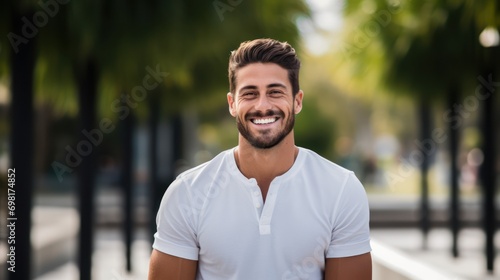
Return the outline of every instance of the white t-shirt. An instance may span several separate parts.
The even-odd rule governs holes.
[[[223,152],[210,161],[180,174],[167,190],[162,200],[157,216],[157,228],[153,248],[165,253],[190,260],[198,260],[197,279],[236,279],[323,279],[325,258],[345,257],[363,254],[371,251],[369,233],[369,208],[364,188],[353,173],[321,157],[312,151],[301,148],[293,165],[286,173],[272,180],[264,205],[261,192],[255,179],[248,179],[239,171],[234,158],[234,148]]]

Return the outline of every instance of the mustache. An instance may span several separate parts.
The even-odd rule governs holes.
[[[268,110],[264,113],[260,111],[252,112],[247,113],[245,116],[245,120],[248,120],[252,118],[259,118],[277,116],[283,118],[284,118],[284,112],[280,110],[275,110],[269,109],[271,110]]]

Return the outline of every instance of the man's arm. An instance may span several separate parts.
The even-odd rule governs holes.
[[[364,254],[350,257],[334,258],[326,258],[325,275],[325,280],[349,280],[353,279],[360,280],[372,280],[372,262],[370,253],[366,253]]]
[[[197,261],[177,257],[167,254],[161,252],[155,249],[154,248],[150,260],[149,271],[148,276],[148,280],[194,280],[196,276],[197,268]]]

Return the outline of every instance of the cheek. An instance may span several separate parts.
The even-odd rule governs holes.
[[[237,115],[243,115],[249,110],[247,105],[245,103],[241,102],[236,102],[238,103],[235,103],[233,107],[234,107],[234,113]]]

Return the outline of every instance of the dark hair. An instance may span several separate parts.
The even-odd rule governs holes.
[[[299,83],[299,78],[300,62],[294,49],[291,45],[286,42],[282,42],[272,39],[256,39],[254,40],[241,43],[238,49],[231,52],[229,63],[228,72],[230,91],[233,95],[235,93],[236,83],[236,71],[245,66],[252,63],[274,63],[282,67],[288,71],[288,77],[292,87],[292,91],[293,97],[300,90]]]

